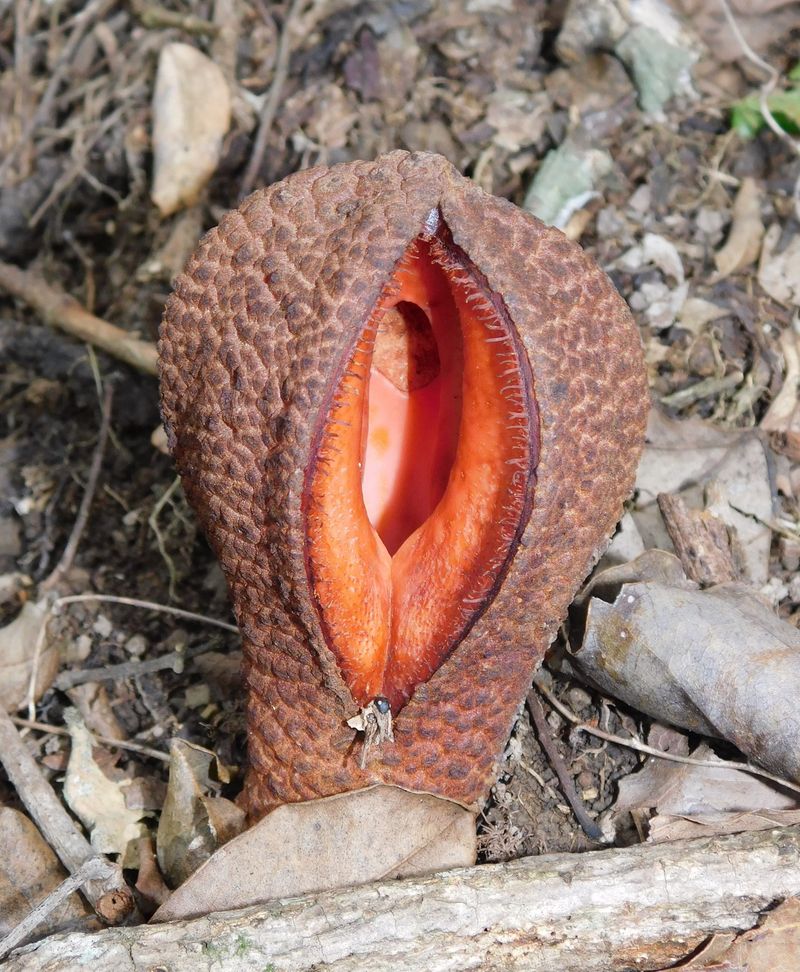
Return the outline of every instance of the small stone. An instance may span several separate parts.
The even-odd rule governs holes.
[[[141,657],[147,652],[148,646],[147,638],[140,634],[134,634],[129,638],[125,644],[125,648],[128,654],[134,657]]]
[[[80,663],[86,660],[91,653],[93,641],[90,635],[84,633],[67,643],[65,655],[65,662],[68,664]]]
[[[567,693],[567,700],[569,705],[574,711],[579,712],[591,705],[591,696],[585,689],[576,686],[569,689]]]
[[[107,616],[100,614],[95,620],[93,627],[93,631],[101,637],[105,638],[109,637],[113,629],[112,621]]]
[[[210,687],[205,683],[199,683],[189,687],[185,690],[185,699],[187,707],[195,709],[204,707],[210,703]]]

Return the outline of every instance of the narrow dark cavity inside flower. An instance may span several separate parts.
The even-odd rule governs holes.
[[[363,705],[379,696],[387,698],[395,714],[447,657],[493,598],[528,516],[538,441],[538,422],[529,363],[504,304],[452,238],[442,218],[428,222],[436,227],[412,240],[362,331],[320,427],[319,446],[307,474],[306,510],[307,568],[325,636],[356,702]]]

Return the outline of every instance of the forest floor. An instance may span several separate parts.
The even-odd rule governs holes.
[[[261,0],[188,0],[159,7],[99,0],[42,4],[31,0],[0,11],[0,259],[38,275],[108,322],[153,342],[169,287],[200,235],[238,202],[243,188],[266,185],[304,167],[371,157],[394,148],[440,152],[484,188],[560,223],[609,273],[640,324],[654,406],[676,452],[696,451],[707,428],[759,438],[763,468],[737,468],[735,507],[760,527],[756,553],[740,560],[740,578],[795,626],[800,615],[800,468],[800,416],[796,394],[800,293],[800,154],[791,134],[800,125],[800,91],[778,117],[790,135],[760,124],[759,92],[771,83],[789,95],[790,73],[800,60],[800,15],[796,4],[747,3],[737,39],[716,2],[683,0],[688,19],[659,63],[617,36],[576,12],[564,27],[564,4],[533,0],[401,0],[358,4],[324,0],[269,5]],[[113,385],[109,431],[90,511],[72,560],[56,579],[60,596],[91,592],[166,604],[232,624],[225,581],[181,492],[172,461],[160,446],[156,379],[47,325],[23,302],[0,291],[0,623],[9,623],[56,569],[75,526],[97,451],[106,386]],[[170,739],[180,737],[216,755],[202,783],[205,794],[235,800],[246,756],[237,634],[139,606],[87,600],[64,605],[51,623],[46,646],[54,661],[34,717],[57,731],[27,730],[26,744],[59,793],[70,755],[64,712],[73,706],[96,738],[138,744],[144,752],[98,742],[93,757],[153,838],[165,799]],[[231,123],[212,177],[193,204],[165,216],[153,202],[152,102],[159,54],[174,41],[189,44],[217,62],[232,94]],[[503,773],[478,823],[481,861],[554,851],[583,851],[597,846],[579,826],[524,710],[505,754]],[[625,745],[580,733],[543,697],[547,726],[587,811],[619,846],[644,839],[660,797],[616,813],[620,783],[649,759]],[[543,686],[590,727],[652,743],[667,732],[642,713],[587,686],[565,666],[563,637],[542,678]],[[604,565],[622,562],[649,548],[673,548],[644,484]],[[566,149],[585,186],[544,179],[543,159]],[[747,138],[734,125],[732,107],[750,96],[755,132]],[[254,151],[255,134],[271,93],[274,104],[263,147]],[[0,776],[0,807],[21,808],[15,790]],[[665,467],[653,475],[682,488],[684,474]],[[718,756],[735,754],[729,743],[714,743]],[[690,752],[699,740],[685,733],[682,752]],[[691,806],[714,801],[712,785]],[[289,58],[280,70],[281,38]]]

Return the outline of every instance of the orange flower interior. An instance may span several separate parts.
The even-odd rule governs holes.
[[[363,706],[380,696],[388,699],[395,714],[446,658],[493,598],[529,514],[538,439],[538,424],[528,360],[502,303],[440,221],[436,230],[412,241],[359,338],[319,432],[319,444],[308,474],[306,497],[307,568],[327,641],[356,702]]]

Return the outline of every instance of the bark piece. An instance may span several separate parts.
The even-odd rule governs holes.
[[[702,585],[709,585],[738,580],[740,573],[733,554],[729,529],[724,522],[708,510],[697,511],[689,508],[680,496],[671,494],[658,494],[658,504],[677,554],[688,577]]]
[[[522,972],[613,972],[662,968],[692,952],[710,934],[751,928],[763,912],[782,899],[800,894],[800,827],[781,830],[580,854],[551,855],[459,870],[415,880],[389,882],[337,891],[177,923],[104,931],[96,935],[57,936],[15,954],[3,968],[9,972],[67,972],[90,965],[97,971],[169,967],[172,972],[237,972],[247,968],[292,972],[323,968],[328,972],[450,972],[454,969],[518,970]]]

